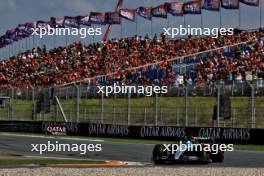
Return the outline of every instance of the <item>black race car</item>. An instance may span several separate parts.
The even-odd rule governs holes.
[[[213,146],[214,148],[220,145],[220,144],[215,143],[213,139],[205,138],[186,137],[183,141],[180,141],[180,143],[170,144],[158,144],[154,147],[152,155],[152,160],[153,160],[155,164],[159,164],[172,163],[181,162],[185,163],[190,162],[197,162],[207,164],[213,162],[223,162],[224,158],[224,151],[221,151],[218,147],[218,150],[214,151],[211,150]]]

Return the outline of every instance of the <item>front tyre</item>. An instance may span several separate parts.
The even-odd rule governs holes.
[[[203,161],[202,159],[203,164],[207,164],[210,163],[211,159],[210,154],[209,153],[204,151],[203,154]]]
[[[212,157],[212,161],[215,162],[223,162],[224,160],[224,152],[223,151],[219,151],[217,154],[213,154]]]

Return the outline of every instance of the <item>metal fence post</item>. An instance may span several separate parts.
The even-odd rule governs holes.
[[[155,94],[155,124],[157,127],[158,123],[158,94]]]
[[[11,114],[12,109],[11,111],[12,107],[11,98],[9,98],[9,102],[7,114],[7,120],[10,120]]]
[[[73,117],[72,119],[73,109],[71,107],[70,112],[70,116],[68,120],[72,122],[73,120],[72,121]]]
[[[128,93],[128,97],[127,110],[127,125],[130,125],[130,121],[131,109],[131,95],[132,94]]]
[[[80,122],[80,87],[78,85],[74,84],[74,85],[76,89],[76,122]]]
[[[32,118],[33,122],[36,118],[35,119],[36,116],[36,108],[35,95],[35,90],[33,86],[31,84],[30,87],[32,91],[32,105],[33,107]]]
[[[195,115],[195,127],[197,127],[197,121],[198,123],[197,116],[197,108],[195,108],[195,113],[194,111]]]
[[[104,96],[102,92],[100,102],[100,106],[101,120],[102,125],[104,121]]]
[[[59,113],[59,108],[57,107],[58,105],[56,103],[55,107],[56,111],[55,121],[58,121]]]
[[[244,96],[244,83],[242,83],[242,96]]]
[[[176,121],[178,127],[179,125],[179,108],[176,108]]]
[[[163,114],[162,107],[160,107],[160,108],[160,124],[164,125],[163,115],[162,112]]]
[[[12,87],[11,92],[11,97],[9,101],[9,107],[8,120],[11,121],[13,120],[13,106],[14,94],[14,90]]]
[[[254,115],[254,128],[256,128],[256,110],[255,106],[253,111]]]
[[[188,125],[188,88],[189,87],[185,86],[185,101],[184,99],[185,105],[185,127],[189,126]]]
[[[232,124],[233,129],[235,126],[236,113],[236,109],[234,107],[233,111]]]
[[[144,110],[144,125],[148,124],[147,123],[147,110],[145,105]]]
[[[113,108],[113,123],[115,126],[116,122],[116,108],[114,103]]]
[[[220,119],[220,92],[221,86],[219,85],[217,85],[217,127],[221,126],[219,125]]]
[[[87,111],[85,107],[84,112],[85,123],[86,121],[87,123]]]
[[[232,81],[231,94],[233,97],[234,95],[234,81]]]
[[[250,96],[251,100],[251,109],[250,107],[251,113],[251,128],[255,128],[255,116],[254,109],[255,107],[254,100],[255,102],[254,98],[255,100],[254,95],[254,85],[252,84],[250,84],[251,90],[251,98]]]

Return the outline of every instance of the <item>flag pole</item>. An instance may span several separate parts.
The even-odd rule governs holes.
[[[33,34],[32,38],[33,42],[32,40],[33,48],[35,48],[35,36]]]
[[[26,39],[22,39],[21,42],[21,47],[22,45],[21,49],[22,48],[21,52],[24,52],[24,40]]]
[[[12,43],[11,46],[11,57],[15,55],[14,48],[15,43]]]
[[[9,55],[8,53],[9,57],[9,59],[11,54],[10,43],[8,46],[8,51]]]
[[[136,35],[138,35],[138,17],[136,13]]]
[[[27,46],[27,50],[30,49],[30,35],[27,39],[27,44],[28,42]]]
[[[44,37],[45,37],[44,35],[42,39],[40,39],[41,41],[40,42],[42,48],[44,44]]]
[[[260,18],[260,30],[262,27],[262,1],[260,1],[260,14],[259,12]]]
[[[123,28],[122,23],[122,18],[120,18],[120,28],[121,32],[120,30],[121,34],[121,38],[123,38],[123,30],[122,26]]]
[[[201,8],[201,28],[203,29],[204,24],[203,23],[203,13],[202,12],[203,10]]]
[[[56,34],[53,38],[53,46],[55,49],[56,43]],[[66,38],[66,40],[67,40],[67,39]],[[67,44],[66,43],[66,45],[67,45]]]
[[[239,3],[239,7],[238,11],[239,9],[238,14],[239,12],[238,16],[239,14],[238,21],[239,19],[238,24],[239,22],[238,26],[239,30],[241,29],[241,16],[240,5],[240,1]]]
[[[66,46],[68,46],[68,38],[66,34],[65,37]]]
[[[24,52],[26,48],[26,39],[24,39],[22,43],[22,52]]]
[[[170,25],[169,16],[170,15],[167,15],[167,27],[168,29]]]
[[[151,36],[153,39],[153,17],[151,20]]]
[[[184,22],[183,26],[185,29],[186,23],[186,18],[184,13],[183,15],[183,24]]]
[[[220,22],[220,28],[222,28],[222,10],[221,5],[219,9],[220,11],[220,16],[219,14]]]
[[[28,38],[25,38],[25,50],[29,49],[28,48]]]
[[[10,44],[10,54],[11,52],[10,56],[11,54],[10,58],[11,57],[15,55],[14,49],[15,43],[16,42]]]

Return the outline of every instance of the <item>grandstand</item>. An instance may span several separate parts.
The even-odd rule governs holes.
[[[264,90],[263,80],[264,76],[263,53],[263,31],[241,31],[237,30],[234,36],[223,36],[216,39],[209,37],[190,37],[185,39],[169,40],[164,34],[153,38],[137,36],[118,40],[109,40],[104,43],[97,43],[86,45],[76,42],[68,46],[55,48],[49,51],[44,48],[35,48],[0,62],[1,96],[7,96],[12,97],[12,111],[7,116],[5,107],[0,110],[1,119],[24,120],[48,120],[81,122],[141,125],[200,126],[249,127],[261,128],[264,124],[261,120],[263,112]],[[115,83],[129,85],[167,85],[169,89],[167,95],[155,95],[151,97],[146,97],[142,95],[113,95],[106,97],[97,93],[96,85],[111,85]],[[229,102],[225,106],[223,102]]]
[[[105,43],[97,43],[89,45],[83,45],[78,42],[65,47],[55,48],[47,52],[45,47],[41,48],[34,48],[11,58],[0,62],[0,81],[3,86],[20,87],[27,87],[31,85],[35,87],[41,87],[53,85],[62,85],[90,78],[106,75],[111,77],[110,85],[116,82],[123,82],[127,84],[135,83],[144,84],[150,84],[155,80],[161,83],[169,84],[174,82],[176,75],[183,74],[185,80],[191,79],[192,82],[200,83],[221,80],[234,80],[237,78],[245,79],[245,71],[252,71],[256,79],[263,77],[263,62],[261,54],[262,40],[259,40],[263,36],[263,30],[256,32],[247,32],[237,31],[233,37],[227,36],[216,39],[209,37],[199,37],[175,40],[168,40],[164,34],[159,39],[156,35],[153,39],[147,37],[143,38],[137,36],[130,38],[115,40],[110,40]],[[243,58],[243,63],[233,62],[238,65],[232,65],[232,67],[227,69],[228,61],[233,59]],[[239,45],[236,49],[239,51],[224,51],[221,53],[220,49],[230,49],[231,45],[235,47],[245,41],[243,46]],[[176,68],[186,64],[193,69],[187,69],[184,73]],[[178,59],[185,56],[184,60]],[[245,66],[249,68],[240,68]],[[247,61],[250,56],[251,60]]]

